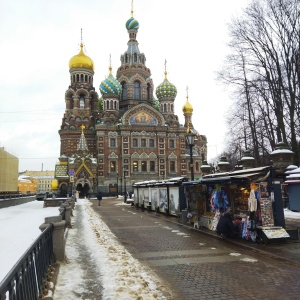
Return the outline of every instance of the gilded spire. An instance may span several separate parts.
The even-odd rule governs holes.
[[[165,58],[165,69],[164,76],[165,74],[165,79],[167,79],[167,69],[166,68],[167,60]]]
[[[131,2],[131,16],[133,19],[133,0]]]
[[[111,55],[110,53],[109,64],[109,75],[113,74],[112,73],[111,59]]]

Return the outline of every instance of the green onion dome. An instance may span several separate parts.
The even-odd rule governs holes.
[[[158,99],[167,98],[165,97],[171,98],[175,98],[177,94],[177,90],[175,86],[171,83],[170,83],[167,78],[167,74],[165,71],[165,78],[163,82],[156,88],[156,95]]]
[[[159,111],[160,107],[160,104],[158,100],[156,99],[154,99],[153,106],[155,109]]]
[[[127,30],[134,29],[138,30],[139,28],[139,22],[132,17],[126,22],[126,28]]]
[[[110,73],[108,77],[104,80],[101,83],[99,87],[101,94],[104,95],[110,94],[119,96],[121,94],[122,90],[121,83],[120,85],[119,81],[114,78],[111,71],[113,70],[111,69],[113,68],[109,67]]]

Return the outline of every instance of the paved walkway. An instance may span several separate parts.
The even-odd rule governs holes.
[[[221,240],[215,233],[205,229],[198,230],[177,223],[177,219],[152,212],[144,212],[129,205],[122,205],[122,200],[114,199],[104,199],[101,206],[97,206],[97,200],[91,200],[93,212],[100,216],[105,225],[105,230],[111,231],[116,238],[117,243],[135,259],[129,262],[129,265],[138,263],[146,268],[144,272],[153,272],[152,278],[159,294],[145,295],[141,296],[141,290],[127,298],[105,298],[101,289],[101,282],[103,283],[107,274],[101,270],[101,264],[106,263],[97,257],[97,262],[91,263],[91,270],[87,269],[86,278],[92,277],[88,274],[102,273],[100,283],[94,290],[87,285],[86,290],[92,290],[90,297],[81,295],[74,299],[172,299],[177,300],[222,299],[286,299],[298,299],[300,291],[300,243],[281,243],[262,245],[253,244],[249,241],[237,240]],[[125,282],[131,280],[130,273],[123,272]],[[78,244],[86,240],[82,235],[76,240]],[[134,287],[126,284],[121,287],[129,290]],[[82,255],[90,251],[89,244],[83,251]],[[64,268],[65,273],[71,272],[72,268]],[[63,289],[70,288],[67,283]],[[78,260],[79,264],[83,263]]]

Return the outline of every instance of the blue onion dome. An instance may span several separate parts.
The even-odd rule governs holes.
[[[128,20],[127,19],[126,25],[126,29],[128,30],[133,29],[138,30],[139,28],[139,22],[135,19],[132,17]]]
[[[158,99],[169,97],[167,98],[175,98],[177,94],[177,89],[173,84],[168,81],[167,77],[167,73],[165,70],[165,78],[163,82],[156,88],[156,95]]]
[[[109,75],[106,79],[102,81],[99,87],[100,91],[102,95],[111,94],[119,96],[121,94],[122,90],[121,83],[120,85],[119,81],[114,78],[112,74],[112,69],[110,65],[109,70]]]

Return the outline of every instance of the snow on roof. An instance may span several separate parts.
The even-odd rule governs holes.
[[[288,149],[277,149],[276,151],[275,149],[272,153],[271,151],[271,155],[274,154],[282,153],[286,153],[293,154],[294,152]]]
[[[289,170],[293,170],[299,167],[295,165],[290,165],[285,169]]]
[[[300,168],[296,168],[296,169],[290,171],[284,172],[287,174],[295,174],[300,173]]]
[[[293,178],[300,178],[300,173],[296,174],[291,174],[285,177],[288,179]]]
[[[254,158],[249,156],[245,156],[241,158],[241,161],[246,160],[254,160]]]

